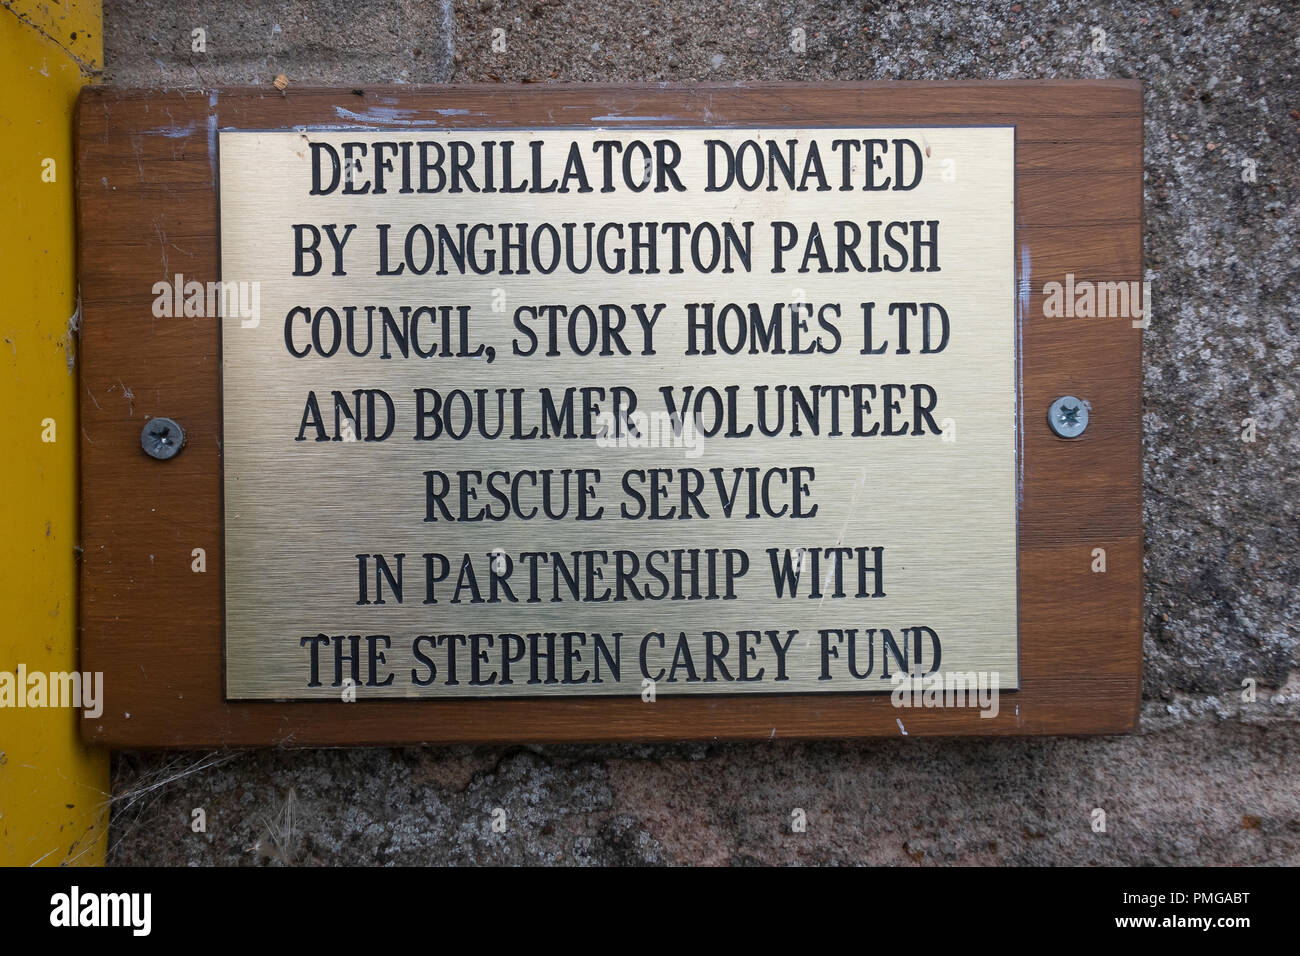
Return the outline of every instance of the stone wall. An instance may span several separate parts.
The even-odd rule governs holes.
[[[1296,425],[1300,267],[1297,148],[1300,143],[1300,17],[1290,0],[1173,7],[1169,4],[800,2],[428,0],[231,3],[220,0],[104,0],[105,82],[167,88],[270,83],[282,73],[293,86],[578,81],[898,80],[1137,77],[1146,85],[1145,250],[1155,309],[1145,343],[1146,671],[1141,731],[1123,738],[722,745],[385,749],[116,755],[110,861],[116,863],[1198,863],[1300,863],[1300,677],[1296,677],[1300,429]],[[194,807],[206,809],[207,833],[189,831]],[[790,832],[795,807],[807,813],[807,832]],[[191,52],[193,29],[205,30],[206,53]],[[1106,811],[1106,833],[1090,827],[1094,808]],[[506,810],[506,833],[490,827],[496,808]],[[1253,703],[1241,699],[1247,678],[1259,687]],[[796,28],[807,36],[803,53],[791,49]],[[507,52],[493,52],[496,29],[504,31]]]

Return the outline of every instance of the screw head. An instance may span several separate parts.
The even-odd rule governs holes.
[[[1089,422],[1089,409],[1087,403],[1074,396],[1067,395],[1058,398],[1050,406],[1048,412],[1048,422],[1053,432],[1060,437],[1068,439],[1076,438],[1084,432]]]
[[[185,442],[185,434],[181,426],[172,419],[164,417],[155,417],[146,422],[141,433],[141,446],[145,453],[158,460],[168,460],[179,453]]]

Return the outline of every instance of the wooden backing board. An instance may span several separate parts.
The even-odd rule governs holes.
[[[1140,700],[1142,658],[1141,333],[1129,319],[1044,319],[1042,286],[1070,274],[1096,281],[1142,281],[1142,94],[1136,81],[1029,81],[1025,82],[708,86],[501,86],[327,90],[137,91],[98,87],[82,91],[77,120],[78,232],[82,327],[79,359],[82,487],[81,668],[104,673],[105,713],[80,725],[86,741],[136,747],[809,738],[918,735],[1119,733],[1135,728]],[[894,708],[887,694],[698,697],[468,700],[332,703],[230,702],[224,701],[219,326],[215,319],[155,319],[152,285],[179,272],[202,283],[219,279],[217,129],[311,126],[382,128],[396,117],[412,128],[600,126],[744,126],[1016,125],[1016,252],[1021,323],[1022,483],[1019,522],[1021,691],[1003,694],[999,716],[983,720],[975,710]],[[1046,426],[1046,407],[1061,394],[1076,394],[1092,402],[1092,424],[1076,441],[1057,439]],[[150,459],[139,446],[146,417],[176,418],[187,430],[187,449],[168,463]],[[207,573],[190,570],[195,547],[206,550]],[[1106,573],[1091,571],[1095,548],[1106,549]]]

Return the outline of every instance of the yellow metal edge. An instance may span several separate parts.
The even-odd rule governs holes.
[[[98,80],[102,59],[101,2],[0,1],[0,183],[0,286],[6,290],[5,310],[0,315],[0,390],[8,414],[0,417],[0,446],[5,450],[3,492],[0,496],[0,680],[11,674],[9,706],[0,706],[0,865],[103,865],[106,855],[110,797],[108,750],[86,747],[79,741],[76,708],[15,707],[17,669],[45,674],[77,671],[78,417],[75,354],[78,305],[75,268],[73,113],[79,89]]]

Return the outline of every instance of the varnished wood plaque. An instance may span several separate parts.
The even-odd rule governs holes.
[[[1134,726],[1141,684],[1140,347],[1149,302],[1141,286],[1141,93],[1135,82],[657,88],[575,87],[200,93],[87,90],[78,113],[83,487],[82,669],[104,672],[105,713],[82,723],[85,738],[128,747],[1121,732]],[[140,429],[157,416],[180,423],[186,445],[164,461],[144,453]],[[1048,407],[1066,395],[1072,421],[1049,425]]]

